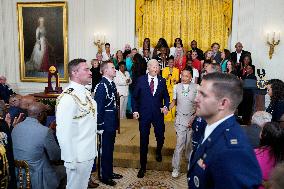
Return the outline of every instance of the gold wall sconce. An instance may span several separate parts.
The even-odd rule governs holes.
[[[277,46],[280,42],[280,32],[278,33],[278,37],[276,37],[276,32],[271,32],[273,33],[267,33],[267,43],[269,46],[269,59],[272,59],[272,55],[274,54],[274,50],[275,46]]]
[[[102,48],[103,46],[106,42],[106,38],[105,34],[95,33],[94,34],[94,45],[98,47],[98,52],[101,53],[102,53]]]

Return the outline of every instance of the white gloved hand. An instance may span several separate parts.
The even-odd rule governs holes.
[[[97,130],[97,134],[98,134],[102,135],[104,131],[105,130]]]
[[[64,165],[67,169],[76,170],[76,163],[74,162],[64,162]]]

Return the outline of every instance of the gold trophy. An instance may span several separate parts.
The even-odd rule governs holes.
[[[45,87],[45,94],[58,94],[62,93],[62,87],[60,87],[59,82],[59,74],[57,68],[55,66],[51,66],[49,67],[48,78],[48,85],[49,86]],[[55,89],[53,89],[51,81],[53,76],[54,76],[56,81],[56,85]]]

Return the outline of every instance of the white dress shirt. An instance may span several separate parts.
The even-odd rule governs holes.
[[[237,53],[237,62],[238,64],[242,53],[242,51],[239,53],[235,52]]]
[[[229,115],[222,119],[210,125],[207,125],[205,129],[204,136],[204,138],[202,142],[203,144],[204,142],[217,127],[219,125],[224,121],[231,117],[232,116],[234,115],[232,114]]]
[[[148,73],[148,79],[149,87],[152,79],[153,78],[154,78],[154,88],[153,97],[157,89],[158,84],[158,80],[156,75],[155,77],[150,76]]]
[[[199,74],[198,70],[192,67],[193,73],[192,79],[191,82],[194,83],[195,83],[195,79],[198,79],[199,78]]]

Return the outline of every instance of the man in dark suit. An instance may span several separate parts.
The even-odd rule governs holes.
[[[235,46],[236,50],[236,51],[231,53],[230,58],[233,63],[237,65],[241,62],[243,62],[243,60],[244,56],[248,54],[251,55],[251,53],[247,51],[241,49],[243,49],[243,46],[241,42],[237,42]]]
[[[220,64],[222,60],[221,56],[221,52],[219,51],[220,47],[220,44],[215,42],[215,44],[214,42],[211,46],[211,49],[213,53],[213,58],[216,62],[216,63]]]
[[[197,47],[197,43],[194,39],[192,42],[191,40],[191,50],[189,51],[191,55],[192,53],[193,52],[197,52],[198,56],[197,59],[200,60],[204,60],[204,55],[202,50],[198,48]]]
[[[147,63],[149,74],[142,76],[137,80],[137,84],[134,90],[132,98],[132,102],[133,116],[135,119],[139,119],[140,141],[140,164],[141,166],[137,176],[139,178],[143,178],[146,171],[147,158],[149,138],[151,124],[153,125],[157,143],[156,156],[156,160],[161,163],[162,157],[161,152],[164,142],[164,133],[165,129],[164,118],[164,114],[167,114],[169,105],[169,96],[166,85],[166,80],[158,75],[160,70],[159,67],[159,63],[156,59],[152,59]]]
[[[100,64],[98,59],[92,59],[91,64],[92,66],[90,70],[92,73],[92,87],[91,91],[93,92],[96,86],[100,81],[102,77],[102,74],[100,72]]]
[[[272,116],[270,113],[263,111],[258,111],[254,113],[251,120],[251,125],[243,126],[242,128],[246,134],[250,143],[251,144],[253,148],[255,148],[259,147],[260,135],[262,129],[265,123],[270,122],[271,122]]]
[[[6,77],[2,76],[0,76],[0,101],[2,98],[7,105],[9,102],[9,97],[13,94],[15,94],[15,92],[12,92],[14,91],[10,88],[9,87],[6,83]]]
[[[101,80],[98,84],[95,89],[95,96],[94,98],[97,103],[97,111],[98,113],[97,118],[98,130],[103,131],[102,136],[102,144],[101,167],[101,175],[100,181],[105,184],[112,186],[116,185],[116,182],[112,179],[119,179],[123,176],[118,174],[113,173],[113,156],[114,146],[116,134],[116,130],[118,126],[117,117],[117,111],[116,101],[117,91],[114,81],[113,83],[113,79],[116,75],[115,65],[111,62],[107,61],[102,63],[100,69],[103,76]]]
[[[199,144],[190,159],[188,174],[188,187],[191,189],[209,189],[214,188],[223,189],[256,188],[261,184],[262,180],[261,171],[253,150],[240,126],[235,119],[234,113],[238,105],[242,99],[242,82],[233,75],[215,72],[205,75],[203,78],[195,100],[196,104],[196,115],[204,118],[207,123],[203,136],[200,140]]]

